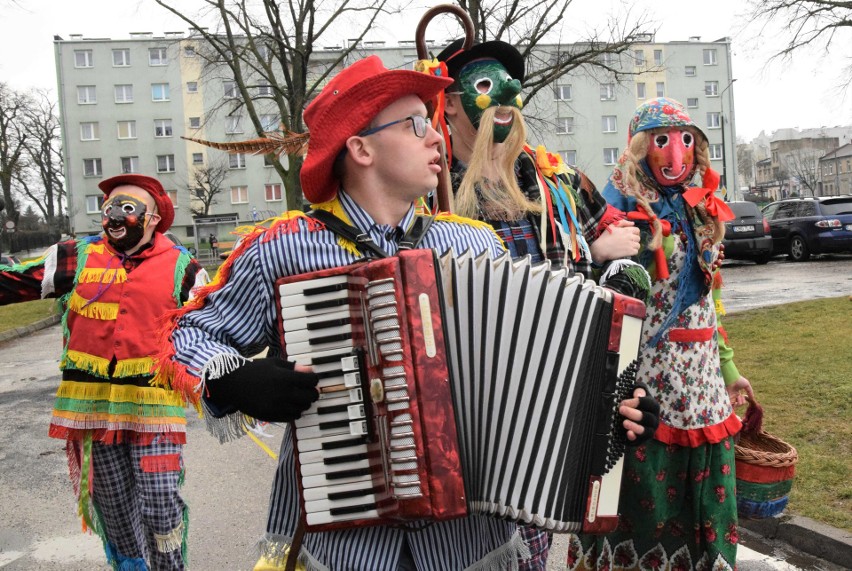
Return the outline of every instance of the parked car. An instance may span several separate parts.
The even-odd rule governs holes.
[[[773,241],[770,232],[770,227],[759,208],[755,203],[747,201],[735,201],[727,203],[737,218],[726,223],[724,240],[725,254],[726,259],[744,259],[754,261],[758,264],[766,264],[773,255]]]
[[[9,266],[20,263],[20,259],[14,255],[8,254],[0,254],[0,265],[5,265]]]
[[[852,194],[844,196],[788,199],[772,203],[763,208],[763,213],[770,225],[775,254],[786,253],[792,261],[806,261],[813,254],[852,252]]]

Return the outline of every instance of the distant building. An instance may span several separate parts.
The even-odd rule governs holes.
[[[159,177],[176,206],[175,234],[181,239],[194,240],[195,228],[191,207],[198,208],[198,195],[189,190],[196,172],[218,166],[225,170],[221,192],[203,220],[210,226],[198,229],[198,234],[224,236],[233,225],[302,205],[285,205],[282,181],[262,157],[226,154],[180,138],[184,136],[215,141],[236,141],[258,137],[258,132],[241,109],[237,89],[223,66],[213,69],[202,65],[200,37],[176,32],[157,37],[150,33],[131,34],[129,39],[88,39],[78,35],[54,39],[71,228],[77,233],[98,232],[101,194],[96,185],[101,179],[124,172],[139,172]],[[737,189],[736,135],[729,37],[706,43],[696,37],[686,41],[659,43],[649,34],[622,55],[603,55],[607,65],[626,73],[626,80],[618,84],[610,72],[582,71],[566,76],[525,104],[525,113],[530,119],[530,142],[560,153],[566,162],[582,168],[600,189],[604,186],[627,141],[628,124],[637,105],[660,95],[680,100],[708,138],[711,160],[715,169],[730,180],[729,188]],[[389,68],[412,68],[416,58],[414,42],[400,42],[395,47],[377,41],[360,43],[356,58],[377,53]],[[323,73],[339,55],[341,45],[328,45],[315,50],[309,74]],[[542,45],[530,61],[548,61],[571,49],[571,45]],[[276,131],[281,123],[277,109],[270,103],[261,120],[263,131]],[[260,97],[271,96],[271,87],[260,84],[252,87]],[[449,41],[428,43],[435,54]]]
[[[848,143],[827,153],[819,159],[820,189],[818,195],[823,196],[852,195],[852,143]]]

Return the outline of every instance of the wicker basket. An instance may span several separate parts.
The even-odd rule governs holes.
[[[799,459],[795,447],[762,430],[763,408],[755,401],[751,401],[743,421],[743,429],[739,437],[735,450],[737,485],[737,503],[739,516],[751,518],[762,518],[774,516],[782,512],[787,505],[788,497],[795,474],[795,465]]]

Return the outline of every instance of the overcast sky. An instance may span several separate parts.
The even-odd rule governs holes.
[[[735,109],[738,138],[749,141],[763,130],[767,132],[786,127],[806,128],[823,126],[852,125],[852,89],[845,93],[838,89],[842,68],[852,64],[852,31],[838,36],[834,51],[848,50],[844,57],[819,50],[803,52],[789,62],[766,63],[774,47],[781,45],[781,38],[771,32],[757,38],[757,26],[745,27],[744,0],[685,0],[669,3],[652,0],[573,0],[562,34],[567,41],[587,36],[586,29],[604,27],[611,14],[622,14],[629,9],[634,16],[645,10],[657,30],[656,41],[686,40],[692,36],[701,36],[702,40],[711,41],[727,36],[732,38]],[[130,32],[186,31],[188,27],[150,0],[0,0],[0,80],[17,89],[36,87],[55,89],[56,81],[52,36],[59,35],[66,39],[74,32],[90,37],[128,38]],[[413,27],[432,0],[416,0],[404,19],[415,24],[387,22],[373,32],[372,40],[414,39]],[[195,0],[177,0],[183,6],[192,5]]]

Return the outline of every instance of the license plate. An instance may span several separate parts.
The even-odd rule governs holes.
[[[756,228],[752,225],[745,225],[743,226],[734,226],[733,229],[734,232],[753,232]]]

